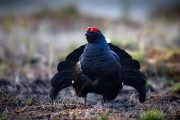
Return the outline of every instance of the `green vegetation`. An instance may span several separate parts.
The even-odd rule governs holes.
[[[32,120],[28,117],[30,116],[18,116],[18,118],[16,119],[21,120]]]
[[[145,61],[145,56],[143,51],[140,51],[138,43],[129,38],[125,38],[122,40],[117,40],[116,38],[112,38],[111,40],[111,44],[112,43],[120,47],[121,48],[126,50],[126,49],[130,51],[128,52],[132,57],[134,59],[139,61],[139,62],[143,64]],[[120,41],[122,42],[119,42]]]
[[[11,119],[10,115],[6,112],[2,112],[4,113],[0,114],[0,120],[10,120]]]
[[[150,91],[154,90],[153,85],[153,83],[151,79],[148,79],[146,85],[145,86],[148,91],[150,90]]]
[[[12,30],[14,24],[13,17],[12,15],[7,15],[9,16],[4,17],[2,21],[3,21],[3,24],[8,33]]]
[[[70,44],[67,49],[61,52],[58,57],[58,60],[64,60],[68,54],[72,53],[71,52],[81,46],[78,44]]]
[[[148,78],[146,85],[147,86],[152,86],[152,80],[149,80]]]
[[[142,64],[146,63],[145,62],[145,56],[143,52],[141,51],[132,51],[130,52],[129,52],[133,59],[137,60],[138,61]]]
[[[96,116],[95,120],[108,120],[109,113],[104,113],[100,116]]]
[[[4,77],[6,68],[7,68],[7,65],[5,64],[0,64],[0,76],[1,78]]]
[[[28,98],[26,101],[26,105],[31,106],[33,103],[33,99],[32,98]]]
[[[155,110],[152,110],[148,111],[143,111],[140,115],[140,120],[164,120],[165,119],[163,113],[159,112],[161,111]]]
[[[172,89],[172,93],[174,96],[178,93],[180,93],[180,83],[176,84]]]
[[[164,68],[166,70],[164,70],[166,77],[175,81],[175,82],[179,82],[180,80],[180,73],[179,75],[180,70],[179,67],[180,69],[180,64],[176,63],[168,63],[170,64],[166,64]]]
[[[55,10],[51,10],[47,8],[44,9],[37,12],[33,14],[33,17],[38,18],[38,19],[43,18],[49,16],[53,17],[57,17],[61,15],[66,15],[70,16],[74,18],[76,18],[80,17],[80,15],[77,10],[76,8],[71,6],[72,7],[67,7],[63,9]]]
[[[25,36],[22,40],[23,47],[24,45],[27,49],[27,53],[28,51],[27,56],[27,60],[28,64],[30,64],[30,60],[31,61],[34,50],[35,46],[34,41],[30,41],[28,38],[28,36]]]
[[[103,115],[102,113],[101,120],[108,120],[109,113],[104,113]]]
[[[48,71],[50,72],[52,68],[51,68],[53,63],[54,53],[53,48],[53,44],[50,44],[49,47],[49,52],[48,65]]]
[[[171,79],[164,78],[162,81],[163,85],[163,87],[166,87],[175,85],[175,82]]]
[[[0,63],[0,76],[1,78],[5,77],[5,76],[7,72],[8,69],[9,71],[9,68],[13,66],[13,63],[8,61],[6,62],[4,62]]]
[[[112,43],[116,45],[123,49],[134,50],[139,50],[139,46],[137,42],[134,41],[130,38],[116,39],[118,38],[111,38],[111,43]]]

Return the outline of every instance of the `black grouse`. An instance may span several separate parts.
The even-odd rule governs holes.
[[[103,34],[95,27],[88,27],[85,33],[86,38],[88,42],[86,45],[83,45],[76,49],[66,57],[65,61],[60,62],[57,67],[58,73],[52,78],[51,83],[52,87],[50,93],[50,97],[53,101],[60,91],[66,87],[72,86],[76,91],[77,96],[82,97],[86,97],[88,93],[94,93],[102,95],[104,102],[110,101],[115,99],[122,88],[124,84],[125,85],[132,86],[138,91],[139,95],[139,100],[141,103],[145,101],[146,97],[146,90],[144,85],[146,84],[146,77],[143,73],[139,71],[140,65],[138,61],[132,59],[132,58],[128,53],[116,46],[110,43],[107,43]]]

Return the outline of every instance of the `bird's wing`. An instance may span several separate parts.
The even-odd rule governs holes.
[[[113,52],[112,52],[115,57],[117,58],[117,55],[120,60],[120,64],[122,65],[122,77],[123,81],[122,79],[124,85],[127,85],[135,88],[139,93],[139,100],[140,102],[144,102],[146,98],[146,90],[144,86],[146,83],[147,78],[146,77],[143,73],[139,71],[140,67],[140,65],[138,61],[137,60],[133,60],[131,56],[126,52],[118,47],[110,43],[108,43],[110,48]],[[114,53],[115,51],[115,55]]]
[[[72,82],[73,76],[74,68],[76,65],[76,64],[79,60],[79,58],[82,54],[86,45],[84,45],[80,46],[80,47],[76,49],[72,52],[66,57],[65,61],[60,62],[58,65],[57,69],[58,73],[51,79],[51,83],[52,89],[51,87],[50,95],[49,95],[52,100],[54,100],[59,92],[63,89],[67,87],[72,86]]]
[[[114,56],[119,63],[121,63],[119,56],[113,51],[111,50],[112,55]]]
[[[94,90],[95,84],[93,82],[93,80],[92,80],[86,75],[82,73],[81,65],[80,62],[77,62],[75,67],[74,69],[73,80],[73,84],[72,84],[74,89],[76,90],[76,94],[80,97],[85,97],[89,92],[93,92]]]

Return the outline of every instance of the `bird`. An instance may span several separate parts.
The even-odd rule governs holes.
[[[49,96],[54,102],[59,92],[64,88],[72,86],[75,90],[78,97],[83,97],[86,99],[88,93],[93,93],[98,94],[102,96],[104,102],[108,102],[114,100],[122,89],[124,85],[130,86],[136,89],[139,95],[139,102],[143,103],[146,99],[146,90],[145,86],[147,79],[143,73],[139,71],[140,65],[138,61],[133,59],[126,51],[111,43],[107,43],[105,38],[101,31],[96,27],[88,27],[85,33],[87,44],[81,46],[70,53],[65,59],[65,60],[60,62],[57,67],[57,72],[51,80],[51,88]]]

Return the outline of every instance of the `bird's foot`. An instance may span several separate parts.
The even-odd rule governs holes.
[[[84,103],[87,104],[87,96],[88,95],[84,96]]]

